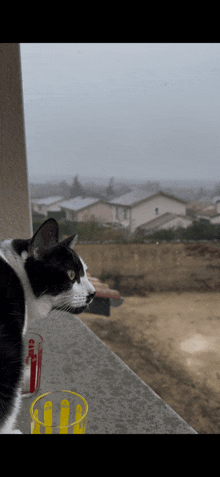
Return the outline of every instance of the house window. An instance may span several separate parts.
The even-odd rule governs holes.
[[[127,220],[128,218],[128,212],[127,208],[124,208],[124,220]]]
[[[116,206],[116,219],[119,219],[118,206]]]
[[[77,215],[75,211],[69,211],[69,215],[68,213],[69,217],[69,220],[72,221],[76,221],[77,219]]]
[[[159,213],[159,208],[157,208],[159,207],[155,208],[155,214],[158,215]]]

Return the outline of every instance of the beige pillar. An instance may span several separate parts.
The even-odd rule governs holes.
[[[26,157],[25,136],[23,103],[21,69],[20,50],[19,44],[13,43],[0,43],[0,240],[12,238],[29,238],[32,234],[32,225],[28,185]]]

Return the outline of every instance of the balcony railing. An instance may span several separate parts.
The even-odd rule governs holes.
[[[17,421],[17,427],[24,433],[30,433],[30,420],[29,409],[32,401],[39,395],[45,392],[64,389],[76,392],[84,397],[88,403],[89,408],[86,432],[88,434],[196,434],[195,430],[188,424],[145,383],[118,357],[75,315],[58,311],[50,313],[48,319],[31,323],[30,329],[42,335],[44,342],[41,382],[41,389],[31,397],[22,397],[22,404]]]

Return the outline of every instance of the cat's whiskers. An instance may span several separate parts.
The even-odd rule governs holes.
[[[46,294],[49,288],[45,289],[39,296],[39,298],[40,298]]]

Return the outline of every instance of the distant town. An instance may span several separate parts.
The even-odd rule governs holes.
[[[220,182],[204,181],[120,181],[113,177],[108,180],[102,181],[93,179],[89,180],[82,179],[77,174],[70,180],[51,181],[35,183],[30,180],[30,191],[33,223],[38,223],[50,217],[56,218],[61,224],[68,223],[69,228],[66,228],[66,235],[76,229],[82,239],[85,234],[85,225],[87,225],[87,233],[92,224],[93,236],[97,237],[101,236],[106,240],[110,237],[114,240],[120,237],[143,240],[162,237],[166,240],[180,240],[192,235],[192,228],[196,226],[198,239],[220,239]]]

